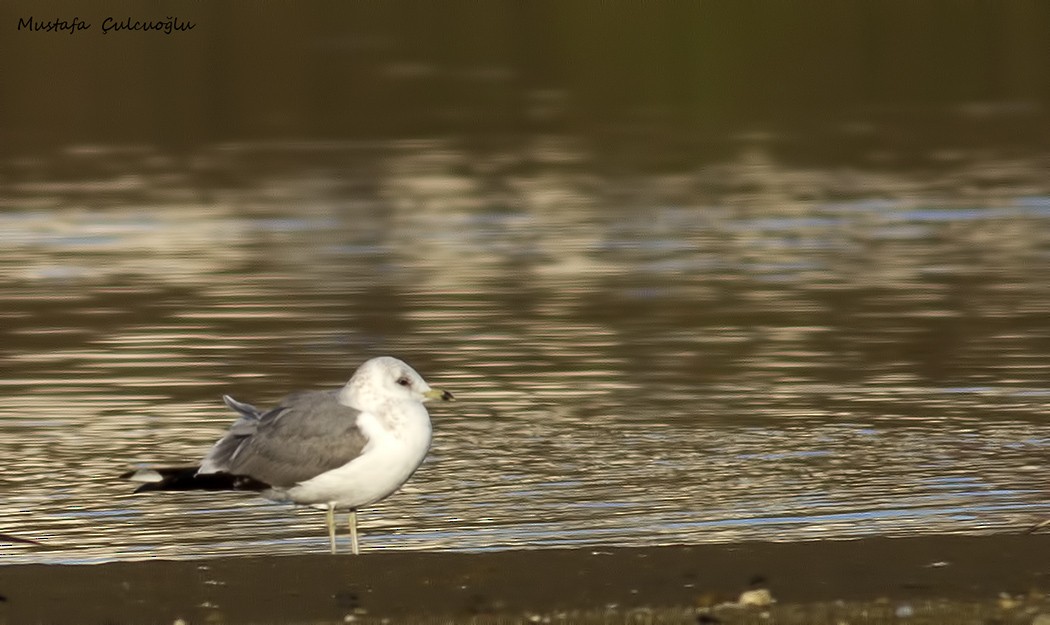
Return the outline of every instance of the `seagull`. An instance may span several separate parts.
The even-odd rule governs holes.
[[[431,388],[410,365],[390,356],[372,358],[361,365],[342,389],[294,392],[267,411],[224,395],[225,404],[240,415],[225,435],[217,441],[198,466],[142,469],[126,473],[120,477],[142,483],[134,492],[201,490],[254,490],[268,499],[325,509],[331,553],[336,554],[335,511],[348,510],[352,552],[360,554],[357,530],[357,509],[382,500],[397,491],[423,462],[431,443],[431,423],[424,402],[434,399],[452,401],[452,393]]]

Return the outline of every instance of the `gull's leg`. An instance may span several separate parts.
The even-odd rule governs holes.
[[[360,553],[357,529],[357,517],[356,508],[351,508],[349,514],[349,523],[352,546],[352,553],[357,556]]]
[[[326,515],[326,524],[328,531],[330,542],[330,548],[332,555],[337,553],[335,533],[336,524],[335,523],[335,505],[331,502],[327,504]]]

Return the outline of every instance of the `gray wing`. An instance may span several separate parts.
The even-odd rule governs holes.
[[[215,444],[202,461],[198,473],[205,474],[224,472],[229,472],[230,459],[245,440],[256,433],[260,420],[263,416],[262,412],[252,405],[238,401],[228,395],[224,395],[223,399],[226,404],[241,415],[226,434]]]
[[[212,449],[202,463],[200,473],[223,472],[247,476],[274,486],[289,487],[345,464],[360,455],[368,440],[357,426],[358,410],[339,404],[336,391],[312,391],[290,395],[272,409],[263,413],[251,405],[225,398],[227,404],[241,415],[228,432]]]

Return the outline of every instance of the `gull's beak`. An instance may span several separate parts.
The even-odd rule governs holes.
[[[439,399],[443,401],[450,401],[454,400],[454,396],[450,392],[437,389],[431,389],[422,394],[428,399]]]

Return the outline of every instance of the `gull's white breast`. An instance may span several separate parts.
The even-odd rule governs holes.
[[[358,457],[340,467],[299,483],[282,493],[274,493],[277,498],[290,500],[300,504],[317,505],[335,503],[337,508],[356,508],[374,503],[390,495],[403,485],[424,460],[431,441],[431,426],[427,411],[421,403],[402,407],[392,422],[385,422],[369,412],[361,412],[356,423],[369,440]]]

